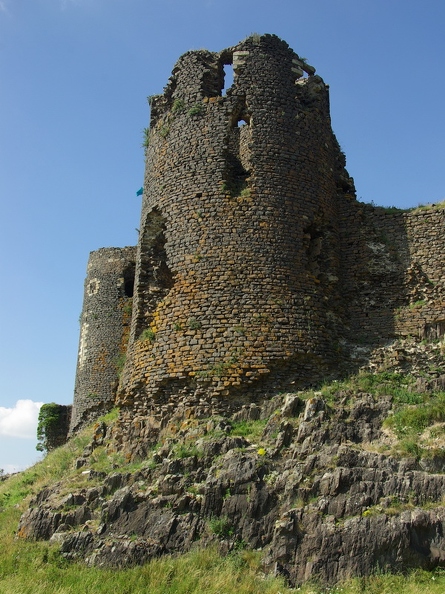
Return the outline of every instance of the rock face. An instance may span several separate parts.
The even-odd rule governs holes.
[[[327,584],[376,570],[401,571],[409,567],[432,568],[445,562],[445,509],[442,505],[445,487],[445,456],[437,457],[433,466],[429,456],[400,457],[390,454],[388,432],[382,429],[382,421],[394,412],[393,397],[340,388],[326,400],[320,392],[284,394],[258,404],[245,405],[230,416],[205,417],[200,408],[180,407],[160,421],[156,438],[158,446],[151,449],[135,470],[106,473],[94,470],[95,453],[104,447],[113,456],[115,428],[97,424],[91,444],[77,462],[79,487],[73,487],[75,480],[42,490],[22,517],[18,532],[20,537],[46,539],[58,543],[63,554],[69,559],[82,558],[89,564],[121,567],[142,563],[158,555],[187,551],[192,547],[218,543],[224,553],[242,545],[263,550],[265,570],[283,573],[293,585],[315,578]]]

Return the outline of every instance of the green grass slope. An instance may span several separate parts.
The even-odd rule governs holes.
[[[303,594],[328,592],[384,594],[442,594],[445,590],[445,570],[411,572],[405,576],[377,574],[366,578],[358,578],[325,590],[313,583],[292,590],[280,579],[262,573],[261,552],[239,548],[226,556],[221,556],[216,548],[197,549],[183,555],[155,559],[143,566],[121,570],[88,567],[81,563],[66,561],[56,547],[46,542],[32,542],[17,537],[16,532],[21,514],[27,509],[30,499],[44,487],[57,483],[66,484],[67,490],[78,486],[85,480],[81,469],[75,469],[74,463],[91,439],[93,430],[89,427],[66,445],[48,454],[45,459],[26,471],[0,481],[0,594],[73,594],[84,593],[147,594],[284,594],[297,591]],[[442,445],[443,422],[445,418],[445,396],[442,392],[431,396],[414,396],[409,389],[410,378],[383,373],[378,376],[368,374],[355,377],[348,384],[336,382],[321,389],[323,396],[328,402],[339,389],[358,388],[376,393],[390,393],[397,404],[397,412],[385,422],[393,438],[392,451],[402,456],[408,453],[420,455],[431,448],[431,443]],[[112,458],[105,455],[97,457],[96,464],[104,471],[115,471],[117,467],[131,471],[134,467],[125,464],[124,459],[119,457]],[[108,415],[107,422],[113,422],[113,415]],[[416,444],[417,450],[413,452],[411,443]]]

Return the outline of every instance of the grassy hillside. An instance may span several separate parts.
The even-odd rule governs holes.
[[[30,499],[45,486],[63,482],[68,491],[79,486],[85,480],[81,469],[75,469],[74,463],[91,439],[92,431],[91,427],[62,447],[48,454],[45,459],[26,471],[0,481],[0,594],[48,594],[106,593],[195,594],[243,594],[258,593],[283,594],[297,591],[303,594],[327,592],[386,594],[403,592],[407,594],[438,594],[445,591],[445,569],[432,572],[416,571],[406,575],[376,575],[351,581],[325,590],[315,584],[307,584],[295,590],[288,588],[282,580],[263,574],[260,552],[239,548],[223,558],[215,548],[197,549],[181,556],[156,559],[141,567],[118,570],[90,567],[64,559],[56,547],[46,542],[31,542],[16,537],[16,530],[21,514],[27,509]],[[327,402],[337,390],[360,389],[375,393],[390,393],[397,404],[397,412],[385,422],[393,437],[392,452],[399,455],[416,454],[431,447],[431,440],[442,448],[441,435],[445,418],[445,395],[441,392],[430,397],[415,395],[409,390],[409,378],[388,374],[378,376],[362,375],[342,384],[337,382],[322,389],[323,396]],[[119,456],[111,457],[97,451],[94,465],[99,469],[111,472],[117,468],[132,471],[135,466],[126,466]],[[107,419],[108,424],[114,418],[110,415]],[[389,448],[388,444],[382,444],[382,448]]]

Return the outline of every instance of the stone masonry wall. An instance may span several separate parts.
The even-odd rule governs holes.
[[[123,366],[130,326],[135,266],[135,247],[124,248],[104,248],[91,253],[89,258],[85,283],[83,307],[80,321],[81,327],[74,399],[70,428],[72,433],[112,408],[114,404],[120,368]]]
[[[343,299],[349,310],[349,332],[344,336],[354,342],[381,343],[402,335],[411,335],[423,338],[438,338],[444,334],[445,318],[445,209],[433,207],[411,211],[393,211],[356,202],[352,209],[350,204],[342,211]]]
[[[339,286],[340,264],[340,239],[337,208],[340,200],[354,200],[354,186],[344,167],[344,160],[331,129],[328,90],[323,81],[285,43],[272,35],[249,38],[239,45],[216,54],[204,51],[188,52],[178,62],[164,94],[151,99],[152,114],[136,271],[134,309],[129,349],[117,401],[130,423],[161,401],[179,397],[177,393],[218,398],[239,401],[267,389],[276,390],[291,383],[307,383],[337,363],[337,342],[343,328]],[[224,65],[233,63],[235,83],[222,97]]]

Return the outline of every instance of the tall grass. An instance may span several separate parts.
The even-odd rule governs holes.
[[[385,425],[391,427],[399,438],[410,436],[415,436],[434,423],[445,421],[445,392],[439,392],[423,399],[422,403],[415,406],[406,406],[397,411],[394,415],[385,420]]]
[[[422,402],[422,396],[412,389],[415,379],[409,375],[391,372],[383,372],[374,374],[362,372],[341,381],[335,381],[327,383],[321,387],[321,391],[324,398],[329,402],[335,401],[336,396],[340,392],[348,392],[353,393],[364,392],[372,394],[376,396],[392,396],[395,403],[406,404],[416,404]]]
[[[90,568],[78,563],[70,563],[61,558],[55,549],[44,543],[16,542],[10,531],[0,529],[2,540],[0,547],[0,594],[77,594],[81,593],[108,594],[112,592],[119,594],[251,594],[290,594],[290,590],[281,579],[265,577],[261,572],[259,553],[250,551],[242,551],[223,557],[214,549],[196,550],[184,555],[153,560],[144,566],[121,570]]]
[[[16,542],[10,530],[5,534],[2,526],[0,550],[0,594],[108,594],[112,592],[118,594],[277,594],[325,594],[329,593],[358,594],[442,594],[445,590],[445,574],[439,571],[434,573],[416,571],[407,576],[397,575],[378,575],[367,578],[359,578],[329,588],[308,584],[292,590],[281,579],[264,575],[261,570],[260,552],[242,551],[223,557],[214,549],[198,549],[178,557],[166,557],[154,560],[141,567],[119,570],[99,568],[90,568],[78,563],[70,563],[61,558],[55,549],[43,543]]]
[[[251,440],[255,440],[260,438],[266,425],[267,420],[248,420],[246,421],[239,421],[233,424],[232,430],[230,434],[233,436],[239,436],[248,438]]]

